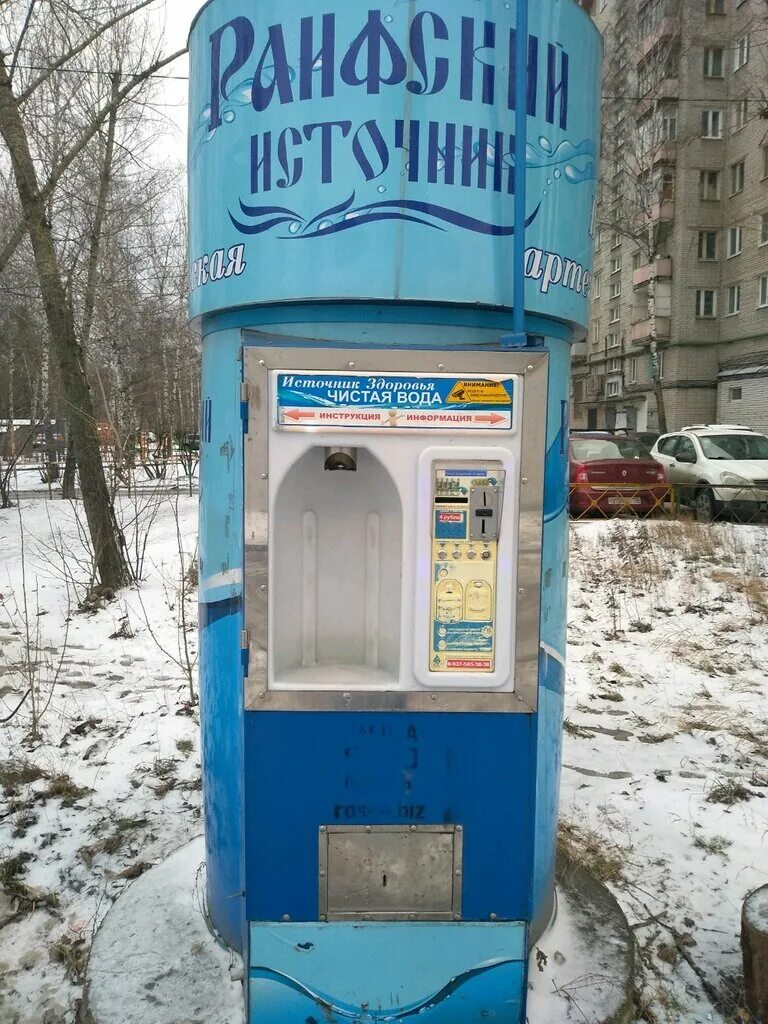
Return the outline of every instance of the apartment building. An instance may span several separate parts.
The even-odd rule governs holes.
[[[626,428],[647,431],[672,430],[693,422],[716,421],[745,424],[768,431],[768,3],[759,0],[585,0],[605,40],[601,170],[597,214],[596,252],[588,338],[574,349],[573,424],[579,428]]]

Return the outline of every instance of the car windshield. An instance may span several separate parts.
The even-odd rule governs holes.
[[[611,439],[589,438],[580,438],[571,442],[574,458],[580,462],[587,462],[607,460],[644,460],[651,461],[652,457],[647,448],[637,441],[631,438],[616,437]]]
[[[768,460],[768,437],[756,434],[729,434],[712,436],[700,436],[699,440],[705,457],[714,460]]]

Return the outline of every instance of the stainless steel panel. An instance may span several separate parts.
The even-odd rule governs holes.
[[[501,511],[503,499],[503,487],[478,487],[471,487],[470,494],[470,540],[477,541],[496,542],[499,538]]]
[[[548,378],[548,354],[511,350],[507,352],[453,351],[446,352],[288,347],[247,348],[243,349],[244,375],[249,387],[249,416],[245,447],[245,497],[246,625],[251,634],[250,668],[245,687],[245,707],[251,710],[496,712],[531,713],[536,711],[538,690],[539,625]],[[346,692],[340,691],[292,692],[269,691],[267,683],[268,597],[264,575],[268,552],[269,464],[269,432],[271,428],[269,370],[316,370],[341,371],[350,369],[366,372],[432,372],[466,374],[518,374],[523,381],[522,407],[517,413],[522,434],[518,540],[518,603],[514,693],[468,692]],[[475,431],[472,439],[485,438],[493,444],[494,432]],[[516,481],[507,480],[507,487],[515,486]]]
[[[462,834],[461,826],[330,826],[321,829],[319,840],[319,911],[322,920],[459,920],[461,916]]]

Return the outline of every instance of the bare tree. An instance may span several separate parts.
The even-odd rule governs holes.
[[[70,136],[41,181],[42,160],[33,152],[33,128],[27,113],[28,106],[44,87],[55,85],[58,73],[83,54],[89,54],[107,33],[150,4],[149,0],[129,5],[119,2],[47,4],[44,10],[30,0],[12,50],[0,51],[0,131],[10,158],[22,219],[0,254],[0,270],[26,234],[30,243],[77,463],[85,511],[101,584],[116,590],[128,577],[120,535],[104,473],[93,400],[87,376],[85,354],[76,327],[70,282],[66,276],[50,217],[49,201],[63,176],[124,101],[157,72],[179,56],[183,51],[164,58],[157,55],[146,65],[133,71],[122,85],[117,70],[113,69],[109,98],[97,109],[89,112],[79,124],[70,122]],[[59,55],[50,54],[35,76],[19,83],[20,58],[38,21],[45,31],[48,17],[66,25],[62,34],[67,42]],[[100,227],[91,238],[91,265],[99,263]],[[50,104],[48,113],[55,112],[55,104]]]

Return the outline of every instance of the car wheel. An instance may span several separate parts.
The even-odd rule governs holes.
[[[711,490],[703,489],[696,494],[694,505],[697,520],[700,522],[712,522],[716,517],[717,509],[715,500]]]

